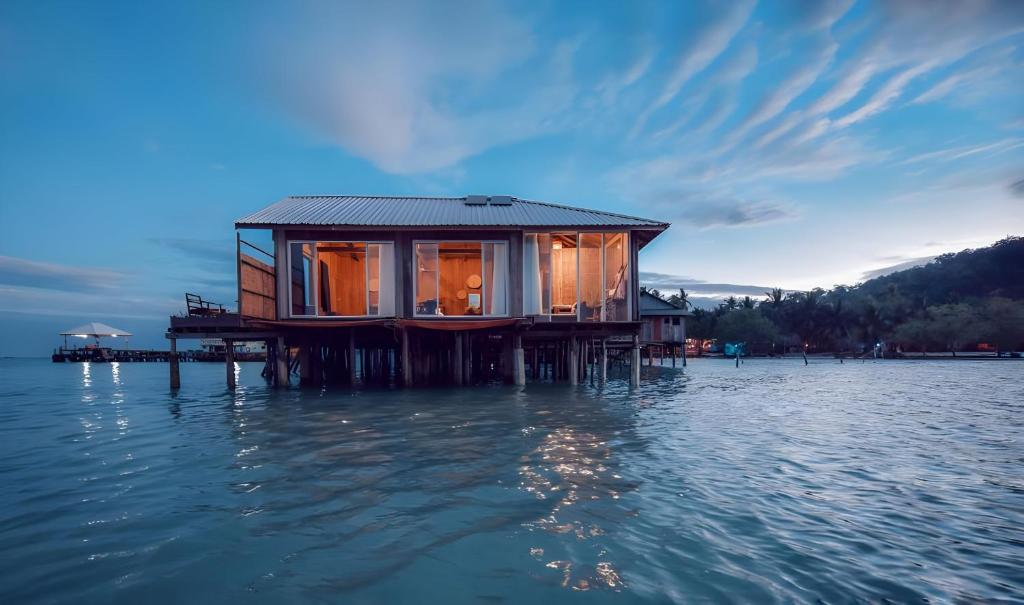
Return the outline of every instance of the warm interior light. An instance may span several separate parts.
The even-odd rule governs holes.
[[[552,248],[555,249],[561,249],[562,245],[561,241],[557,240],[556,240],[552,242]]]

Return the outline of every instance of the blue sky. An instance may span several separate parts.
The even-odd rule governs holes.
[[[181,308],[185,289],[233,302],[233,220],[288,194],[332,193],[452,195],[502,193],[669,220],[674,224],[640,258],[648,283],[667,290],[684,285],[698,297],[853,283],[882,269],[1024,233],[1024,2],[872,2],[846,0],[831,2],[623,3],[507,2],[255,3],[116,3],[4,2],[0,9],[0,328],[10,335],[0,355],[49,347],[57,329],[94,319],[138,330],[141,344],[158,346],[167,315]]]

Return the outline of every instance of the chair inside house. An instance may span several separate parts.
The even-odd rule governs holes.
[[[203,300],[200,295],[191,293],[185,293],[188,316],[216,316],[224,314],[226,312],[222,304],[216,303],[209,301]]]

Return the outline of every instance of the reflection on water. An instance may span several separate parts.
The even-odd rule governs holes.
[[[695,361],[686,371],[644,367],[644,386],[631,393],[620,380],[601,387],[528,386],[406,391],[269,390],[259,377],[259,364],[235,364],[237,390],[225,390],[223,365],[185,364],[180,392],[169,394],[165,364],[70,364],[0,359],[0,551],[8,555],[0,571],[1,602],[46,601],[102,602],[261,601],[400,602],[559,601],[571,595],[590,601],[692,602],[933,601],[1014,600],[1024,591],[1019,568],[1024,522],[1022,364],[954,362],[842,364],[752,360],[738,369],[726,362]]]

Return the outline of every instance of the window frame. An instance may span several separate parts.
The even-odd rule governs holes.
[[[412,303],[413,301],[412,317],[418,319],[448,319],[505,318],[510,317],[510,298],[512,278],[511,271],[510,241],[499,239],[483,239],[447,238],[445,239],[413,239],[411,243],[412,258],[410,259],[413,269],[412,274],[413,290]],[[481,315],[442,315],[417,313],[416,309],[419,292],[418,246],[422,244],[433,244],[439,246],[443,243],[480,243],[481,271]],[[505,313],[497,315],[487,314],[482,311],[488,307],[489,302],[484,296],[488,282],[486,272],[484,268],[484,244],[502,244],[506,247],[505,258],[506,289],[505,294]],[[440,251],[438,251],[438,261],[435,291],[440,304],[440,282],[441,274]]]
[[[383,315],[379,313],[381,306],[379,298],[378,299],[378,315],[320,315],[320,277],[317,244],[321,243],[330,244],[350,244],[361,243],[365,245],[367,258],[364,269],[366,282],[365,294],[366,310],[370,309],[370,303],[369,246],[373,244],[392,246],[393,251],[397,248],[396,242],[388,240],[337,240],[331,239],[323,240],[298,239],[296,240],[286,240],[286,262],[289,284],[291,283],[292,259],[292,244],[310,244],[313,252],[313,271],[310,277],[315,302],[313,315],[296,314],[292,311],[294,307],[292,302],[293,288],[288,288],[288,318],[323,320],[334,320],[397,317],[397,303],[395,315]],[[383,270],[382,264],[378,261],[378,297],[381,288],[380,279],[380,274]],[[397,262],[397,257],[393,254],[393,262]],[[393,277],[397,274],[393,271]]]
[[[632,242],[633,236],[631,231],[581,230],[573,231],[561,230],[539,231],[530,230],[524,231],[524,235],[540,235],[573,234],[576,239],[576,305],[577,309],[575,319],[576,323],[595,323],[581,320],[582,308],[581,302],[582,286],[580,275],[581,259],[581,235],[586,234],[597,234],[601,236],[600,251],[600,261],[601,291],[602,295],[600,323],[627,323],[633,321],[633,298],[632,277],[635,270],[632,261]],[[630,286],[626,288],[626,320],[607,320],[607,309],[606,238],[607,234],[620,234],[625,236],[626,278]],[[546,310],[542,309],[541,313],[532,315],[537,317],[560,318],[566,315],[551,314],[549,306]],[[522,264],[524,271],[527,265],[526,258],[526,246],[523,246]],[[526,294],[524,290],[524,304]]]

